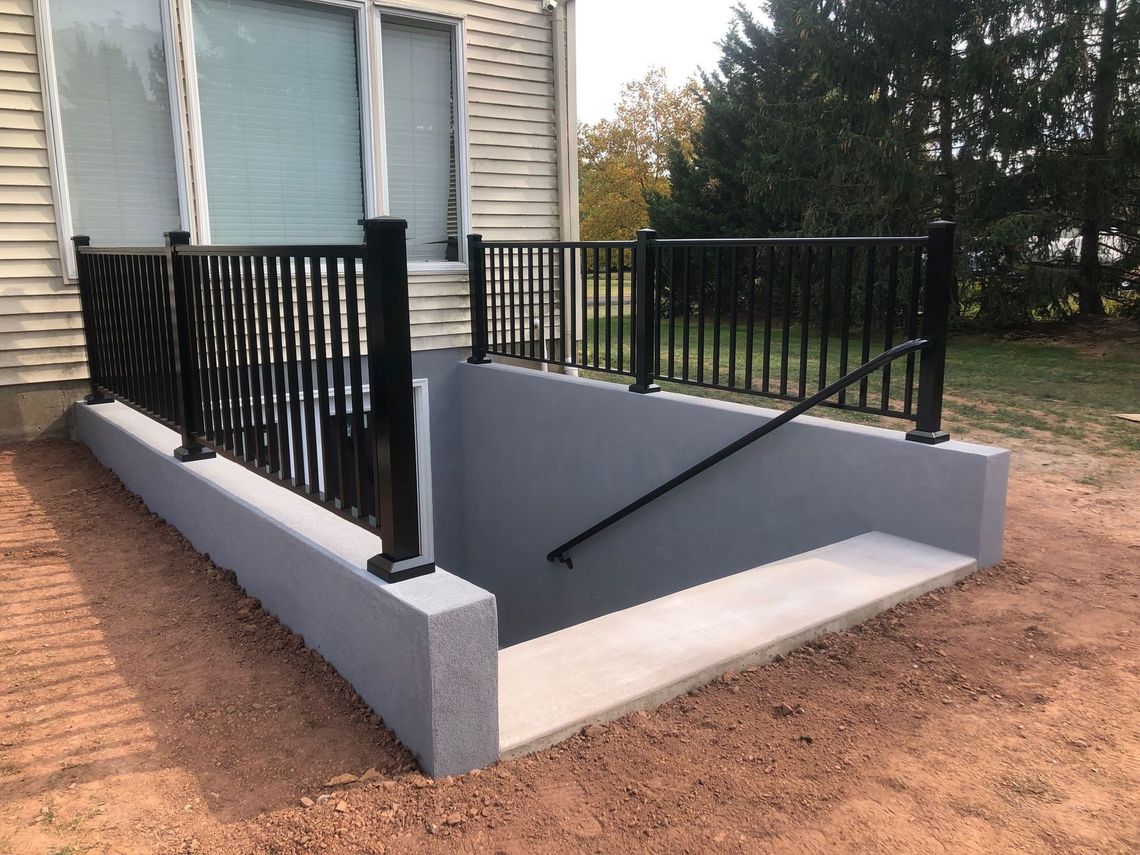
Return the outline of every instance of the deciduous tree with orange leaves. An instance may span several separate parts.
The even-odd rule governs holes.
[[[624,84],[613,118],[579,126],[581,234],[584,240],[630,239],[638,229],[648,226],[646,193],[669,193],[668,152],[674,142],[687,154],[692,152],[692,136],[700,124],[702,114],[701,87],[694,79],[676,88],[670,87],[664,68],[651,68],[643,78]]]

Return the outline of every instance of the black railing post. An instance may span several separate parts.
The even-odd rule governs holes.
[[[368,560],[368,570],[390,583],[434,572],[434,563],[421,555],[414,402],[412,380],[410,322],[406,242],[406,220],[386,217],[364,220],[365,240],[363,267],[367,352],[377,520],[385,551]]]
[[[656,231],[649,229],[640,229],[637,234],[634,261],[635,268],[636,310],[634,329],[633,356],[635,381],[629,388],[631,392],[644,393],[660,392],[660,387],[651,381],[655,362],[652,352],[655,342],[656,266]]]
[[[469,234],[468,239],[468,260],[472,331],[472,353],[467,361],[472,364],[484,364],[492,362],[487,356],[487,317],[486,268],[481,234]]]
[[[94,286],[86,260],[80,248],[90,246],[90,237],[85,235],[72,236],[72,241],[74,248],[81,308],[83,318],[86,349],[91,392],[84,397],[84,402],[90,405],[111,403],[114,399],[103,392],[98,382],[102,372],[102,355],[99,349],[96,314],[92,290]]]
[[[215,452],[202,446],[197,437],[202,433],[202,416],[191,320],[192,297],[182,261],[178,255],[178,247],[188,245],[190,241],[190,233],[185,231],[165,232],[165,259],[169,300],[171,332],[174,343],[173,366],[176,381],[175,396],[175,414],[182,437],[181,445],[173,453],[175,458],[183,462],[191,462],[216,457]]]
[[[907,439],[927,444],[936,444],[949,440],[950,436],[941,426],[946,353],[953,268],[954,239],[955,223],[946,221],[934,221],[928,227],[926,284],[921,335],[930,342],[921,355],[915,428],[907,433]]]

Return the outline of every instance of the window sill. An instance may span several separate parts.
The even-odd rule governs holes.
[[[464,262],[417,262],[419,263],[408,263],[408,276],[437,274],[441,273],[468,274],[468,265]]]

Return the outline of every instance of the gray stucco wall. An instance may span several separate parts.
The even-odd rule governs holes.
[[[335,667],[417,756],[425,772],[435,776],[462,773],[498,759],[497,641],[495,600],[489,593],[444,570],[389,586],[363,569],[368,558],[380,551],[380,538],[229,460],[219,458],[182,465],[170,455],[180,439],[173,431],[118,403],[91,407],[79,403],[75,408],[76,435],[152,509],[179,529],[197,549],[236,574],[240,584]]]
[[[547,551],[775,415],[775,411],[667,393],[638,396],[623,386],[502,365],[456,365],[461,406],[462,509],[467,540],[459,573],[497,595],[501,644],[508,645],[700,583],[875,529],[975,557],[983,568],[1000,561],[1009,455],[1006,451],[953,441],[933,447],[905,441],[903,433],[809,417],[800,419],[708,471],[573,551],[574,570],[545,561]]]
[[[461,568],[464,556],[465,542],[461,505],[462,495],[461,484],[464,473],[459,439],[460,423],[459,366],[469,353],[456,349],[413,352],[413,378],[428,380],[430,419],[432,478],[432,495],[434,511],[435,557],[439,565],[451,568]]]

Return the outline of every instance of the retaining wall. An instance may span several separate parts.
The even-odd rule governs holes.
[[[497,594],[501,642],[505,646],[758,565],[876,530],[976,557],[980,568],[1001,560],[1009,452],[956,441],[930,446],[904,440],[904,432],[856,425],[804,416],[719,464],[573,551],[574,570],[545,561],[546,554],[559,544],[776,415],[777,411],[664,392],[639,396],[621,385],[507,366],[462,364],[457,367],[461,399],[462,487],[467,538],[461,568],[464,577]]]
[[[461,773],[494,762],[498,757],[496,604],[493,595],[445,570],[390,586],[363,570],[369,557],[381,551],[381,538],[231,461],[218,458],[183,465],[170,454],[179,443],[178,434],[123,404],[75,406],[75,435],[155,512],[180,530],[194,547],[236,574],[239,583],[337,669],[418,758],[426,773],[437,776]]]

